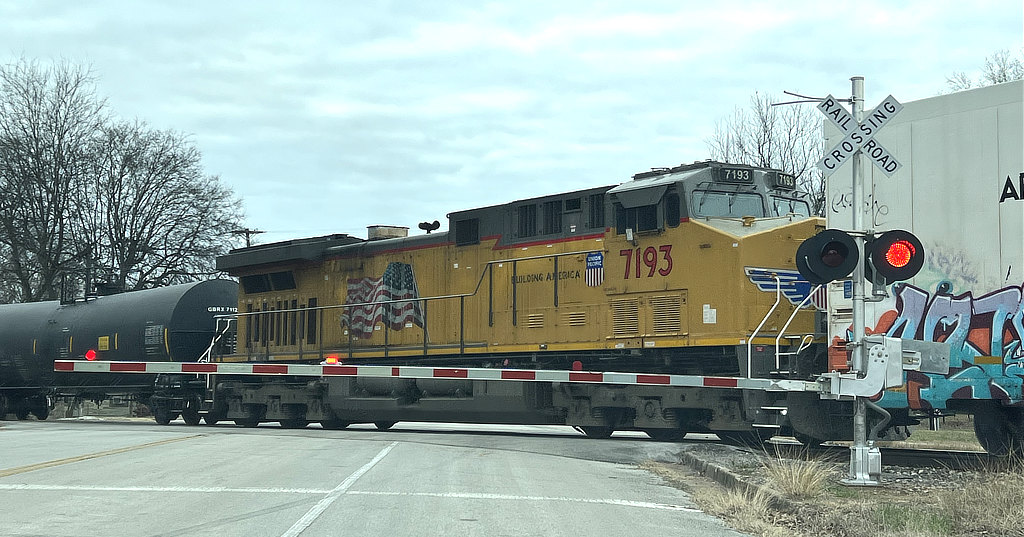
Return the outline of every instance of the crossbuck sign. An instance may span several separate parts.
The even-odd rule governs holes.
[[[845,136],[842,141],[826,153],[822,159],[818,162],[818,166],[827,177],[835,171],[859,150],[863,151],[880,170],[888,176],[892,176],[902,165],[891,153],[874,139],[878,131],[904,108],[891,94],[875,108],[864,115],[863,121],[857,123],[852,116],[831,94],[816,106]]]

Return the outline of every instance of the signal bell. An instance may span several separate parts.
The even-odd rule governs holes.
[[[918,273],[923,266],[924,258],[924,249],[920,240],[910,232],[903,230],[891,230],[869,240],[865,247],[865,278],[875,284],[884,286],[894,282],[910,279]]]
[[[857,246],[853,238],[844,231],[833,229],[827,229],[801,242],[797,251],[796,264],[800,274],[812,284],[822,284],[844,278],[851,274],[858,261],[859,257]]]

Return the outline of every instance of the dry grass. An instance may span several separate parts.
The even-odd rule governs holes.
[[[802,459],[785,459],[777,456],[767,460],[764,466],[764,473],[770,486],[788,498],[800,500],[813,498],[822,494],[828,485],[835,477],[835,463],[830,460],[810,458],[805,455]]]
[[[1022,499],[1024,499],[1024,460],[1018,459],[1007,462],[1007,467],[972,476],[966,479],[962,488],[942,494],[939,499],[944,510],[949,513],[955,526],[960,529],[970,529],[980,534],[986,532],[991,535],[1024,536],[1024,522],[1022,522]]]
[[[787,527],[781,524],[780,515],[771,509],[772,499],[768,494],[761,491],[751,494],[730,490],[712,489],[703,494],[697,501],[698,505],[706,512],[725,519],[731,527],[740,531],[767,537],[780,537],[797,535],[791,527]]]

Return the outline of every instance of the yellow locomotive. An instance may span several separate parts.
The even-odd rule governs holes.
[[[342,234],[240,248],[218,259],[218,268],[240,279],[236,351],[220,361],[291,362],[617,371],[741,377],[806,376],[823,369],[824,350],[820,316],[812,306],[796,311],[811,289],[794,268],[798,244],[824,227],[823,219],[812,217],[807,194],[796,190],[794,177],[776,170],[708,161],[639,173],[626,183],[523,200],[449,214],[449,231],[406,236],[405,228],[372,226],[368,241]],[[220,407],[221,416],[245,424],[282,419],[298,424],[317,420],[333,426],[366,420],[385,425],[405,419],[569,424],[601,437],[616,429],[639,429],[664,439],[690,431],[713,431],[730,439],[756,439],[761,424],[771,433],[777,422],[767,409],[778,408],[776,394],[690,388],[522,383],[512,386],[453,380],[332,379],[327,396],[312,404],[299,382],[270,404],[246,391]],[[268,385],[258,388],[270,399],[281,390]]]

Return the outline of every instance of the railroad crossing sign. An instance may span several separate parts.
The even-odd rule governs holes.
[[[816,106],[845,136],[842,141],[826,153],[817,165],[826,176],[830,175],[859,150],[863,151],[882,172],[891,177],[902,165],[891,153],[874,139],[878,131],[904,108],[891,94],[872,110],[864,115],[864,119],[858,124],[851,115],[831,94]]]

